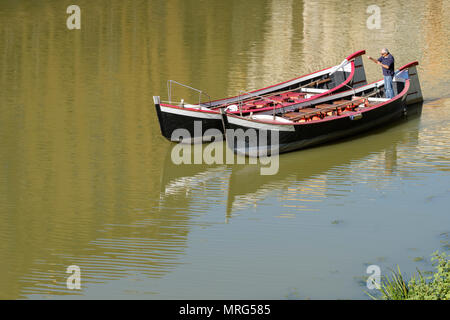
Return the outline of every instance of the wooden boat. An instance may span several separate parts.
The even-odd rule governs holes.
[[[305,101],[298,103],[287,103],[272,112],[264,112],[252,115],[244,116],[223,113],[223,121],[228,145],[237,153],[249,156],[258,156],[291,151],[308,147],[351,135],[380,126],[407,115],[409,105],[423,101],[421,89],[416,67],[419,63],[415,61],[404,66],[397,70],[393,82],[395,96],[391,99],[384,98],[384,79],[379,81],[350,90],[310,101]]]
[[[180,142],[204,142],[211,141],[212,137],[223,136],[223,130],[221,110],[229,114],[244,115],[268,111],[281,107],[285,103],[296,103],[312,101],[324,96],[351,88],[357,88],[367,84],[362,58],[366,50],[360,50],[350,55],[343,60],[341,64],[328,68],[287,81],[254,91],[242,93],[240,95],[219,100],[205,102],[201,102],[201,97],[207,94],[200,90],[169,80],[168,87],[169,103],[161,103],[160,96],[154,96],[154,102],[162,135],[171,141]],[[172,84],[180,85],[199,92],[199,104],[185,104],[183,100],[177,104],[170,102],[172,94]],[[182,137],[177,133],[181,132],[188,133]],[[187,135],[191,137],[190,141],[186,140]]]

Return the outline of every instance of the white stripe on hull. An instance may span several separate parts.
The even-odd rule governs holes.
[[[253,128],[261,130],[270,130],[281,131],[294,132],[295,130],[294,126],[292,125],[279,125],[266,123],[262,123],[251,121],[246,120],[246,119],[231,117],[227,117],[229,123],[241,126],[248,128]]]
[[[195,118],[210,119],[221,120],[221,114],[219,113],[212,113],[199,111],[195,111],[184,109],[174,108],[162,106],[160,106],[161,112],[174,114],[184,116]]]

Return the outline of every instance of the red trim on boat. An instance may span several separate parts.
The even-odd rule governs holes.
[[[365,50],[362,50],[358,51],[350,55],[345,59],[348,61],[349,61],[353,59],[366,53],[366,51]]]
[[[254,93],[279,85],[311,75],[317,73],[318,73],[332,68],[336,66],[333,66],[326,68],[307,74],[298,77],[282,82],[267,87],[247,92],[250,93]],[[359,50],[350,55],[345,60],[349,61],[353,59],[366,53],[366,51],[364,50]],[[229,97],[226,98],[218,99],[209,102],[214,102],[222,100],[230,99],[238,97],[238,95]],[[210,101],[206,101],[207,102],[201,102],[201,104],[206,104]]]
[[[417,61],[413,61],[415,62],[411,62],[403,66],[398,69],[400,71],[408,68],[414,66],[419,65],[419,62]]]

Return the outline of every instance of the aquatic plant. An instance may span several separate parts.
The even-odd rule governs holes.
[[[437,251],[432,254],[431,262],[432,261],[436,271],[430,276],[424,276],[418,269],[418,275],[414,274],[409,281],[405,280],[398,265],[397,266],[397,271],[392,270],[390,277],[384,277],[380,284],[379,292],[381,297],[375,297],[366,292],[372,299],[395,300],[450,300],[450,262],[446,253],[440,253]]]

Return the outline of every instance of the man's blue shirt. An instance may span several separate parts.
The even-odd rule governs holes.
[[[386,76],[394,76],[394,57],[390,54],[386,57],[381,56],[378,60],[380,62],[385,65],[389,66],[389,69],[382,67],[383,75]]]

